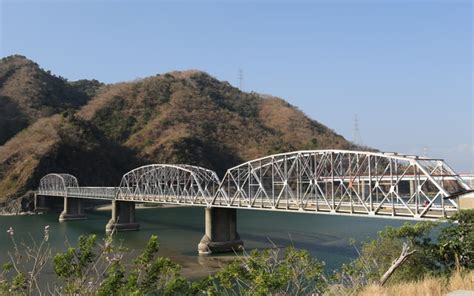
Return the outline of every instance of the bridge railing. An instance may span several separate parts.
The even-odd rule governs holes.
[[[119,189],[116,187],[71,187],[67,189],[67,195],[70,197],[86,198],[95,199],[104,199],[113,200],[116,196],[118,192]]]
[[[52,190],[40,189],[38,189],[37,194],[45,196],[60,196],[62,197],[66,195],[65,192],[66,191],[61,190],[57,189],[59,190],[50,189]]]

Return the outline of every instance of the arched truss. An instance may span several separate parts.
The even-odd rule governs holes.
[[[75,188],[79,187],[77,178],[72,175],[68,174],[62,174],[52,173],[43,177],[40,181],[38,190],[38,194],[44,195],[59,196],[66,196],[67,194],[68,188]]]
[[[299,151],[273,155],[250,161],[228,170],[212,203],[213,206],[226,206],[230,207],[345,214],[356,215],[371,215],[402,216],[414,218],[435,218],[444,217],[458,210],[457,205],[453,200],[444,198],[456,192],[470,188],[443,160],[387,153],[339,150],[315,150],[313,151]]]
[[[117,199],[149,202],[172,203],[199,204],[209,205],[212,200],[219,186],[220,181],[215,172],[201,167],[181,164],[174,165],[164,164],[153,164],[140,167],[125,174],[122,178]]]

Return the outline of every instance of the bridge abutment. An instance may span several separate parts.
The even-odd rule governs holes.
[[[106,232],[110,233],[114,231],[130,231],[139,229],[139,224],[135,220],[135,202],[120,201],[114,200],[112,202],[112,216],[106,226]]]
[[[243,250],[243,243],[237,231],[237,226],[236,209],[220,208],[205,208],[205,233],[198,246],[199,254],[208,254],[235,251]]]
[[[59,217],[59,221],[61,222],[73,220],[82,220],[86,219],[86,216],[83,211],[83,206],[82,201],[81,199],[65,196],[64,199],[64,208]]]

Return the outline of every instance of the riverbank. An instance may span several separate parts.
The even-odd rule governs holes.
[[[13,212],[1,211],[0,209],[0,216],[18,216],[33,215],[42,214],[42,212],[25,211]]]

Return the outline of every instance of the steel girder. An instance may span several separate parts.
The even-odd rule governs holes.
[[[167,203],[178,203],[202,205],[209,205],[219,186],[220,181],[215,172],[201,167],[181,164],[174,165],[164,164],[153,164],[140,167],[125,174],[122,178],[117,197],[118,200],[130,200],[146,202]]]
[[[38,193],[42,195],[61,196],[66,196],[68,188],[73,187],[79,187],[77,178],[69,174],[64,174],[52,173],[45,176],[40,180],[40,184],[38,189]]]
[[[452,200],[447,201],[443,198],[458,191],[470,188],[443,160],[388,153],[340,150],[315,150],[313,151],[298,151],[273,155],[250,161],[230,169],[226,173],[212,202],[212,206],[222,206],[259,209],[357,215],[390,216],[413,218],[438,218],[447,216],[458,210],[457,204]]]

